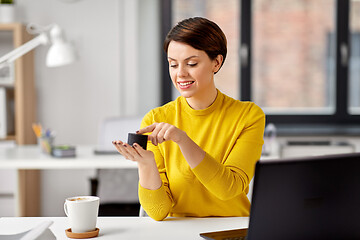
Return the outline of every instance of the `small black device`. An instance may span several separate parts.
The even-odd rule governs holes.
[[[131,146],[135,143],[138,143],[142,148],[146,150],[147,148],[147,146],[148,136],[146,135],[132,133],[128,133],[128,139],[127,143]]]

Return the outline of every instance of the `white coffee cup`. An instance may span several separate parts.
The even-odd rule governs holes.
[[[100,201],[99,197],[91,196],[78,196],[74,197],[67,198],[64,204],[64,210],[69,220],[70,225],[72,233],[82,233],[96,230],[96,224],[98,215],[99,203]]]

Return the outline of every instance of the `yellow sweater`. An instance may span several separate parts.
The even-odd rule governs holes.
[[[199,165],[191,169],[181,152],[177,144],[171,141],[167,141],[155,147],[149,140],[148,147],[154,154],[163,184],[158,190],[145,189],[139,185],[139,201],[149,216],[156,220],[161,220],[168,216],[186,217],[233,216],[249,216],[250,203],[247,197],[249,183],[253,176],[256,161],[260,159],[263,142],[263,134],[265,123],[265,116],[262,110],[252,102],[242,102],[231,98],[223,94],[218,89],[218,94],[214,103],[206,109],[200,110],[194,110],[187,103],[185,98],[181,96],[175,100],[161,107],[153,109],[145,115],[141,124],[142,128],[156,122],[166,122],[173,125],[186,132],[188,136],[206,152],[206,156]]]

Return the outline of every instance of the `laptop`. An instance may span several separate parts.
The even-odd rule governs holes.
[[[316,156],[299,158],[292,158],[273,160],[258,161],[256,165],[249,225],[248,229],[239,229],[199,234],[206,239],[245,239],[249,240],[268,239],[284,239],[288,240],[305,239],[360,239],[360,153],[348,153],[350,154]],[[229,235],[235,233],[234,237]]]

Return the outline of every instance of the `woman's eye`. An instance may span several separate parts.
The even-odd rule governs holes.
[[[177,65],[175,64],[170,64],[170,67],[173,68],[177,67]]]
[[[188,63],[189,66],[192,67],[196,66],[198,64],[196,63]]]

